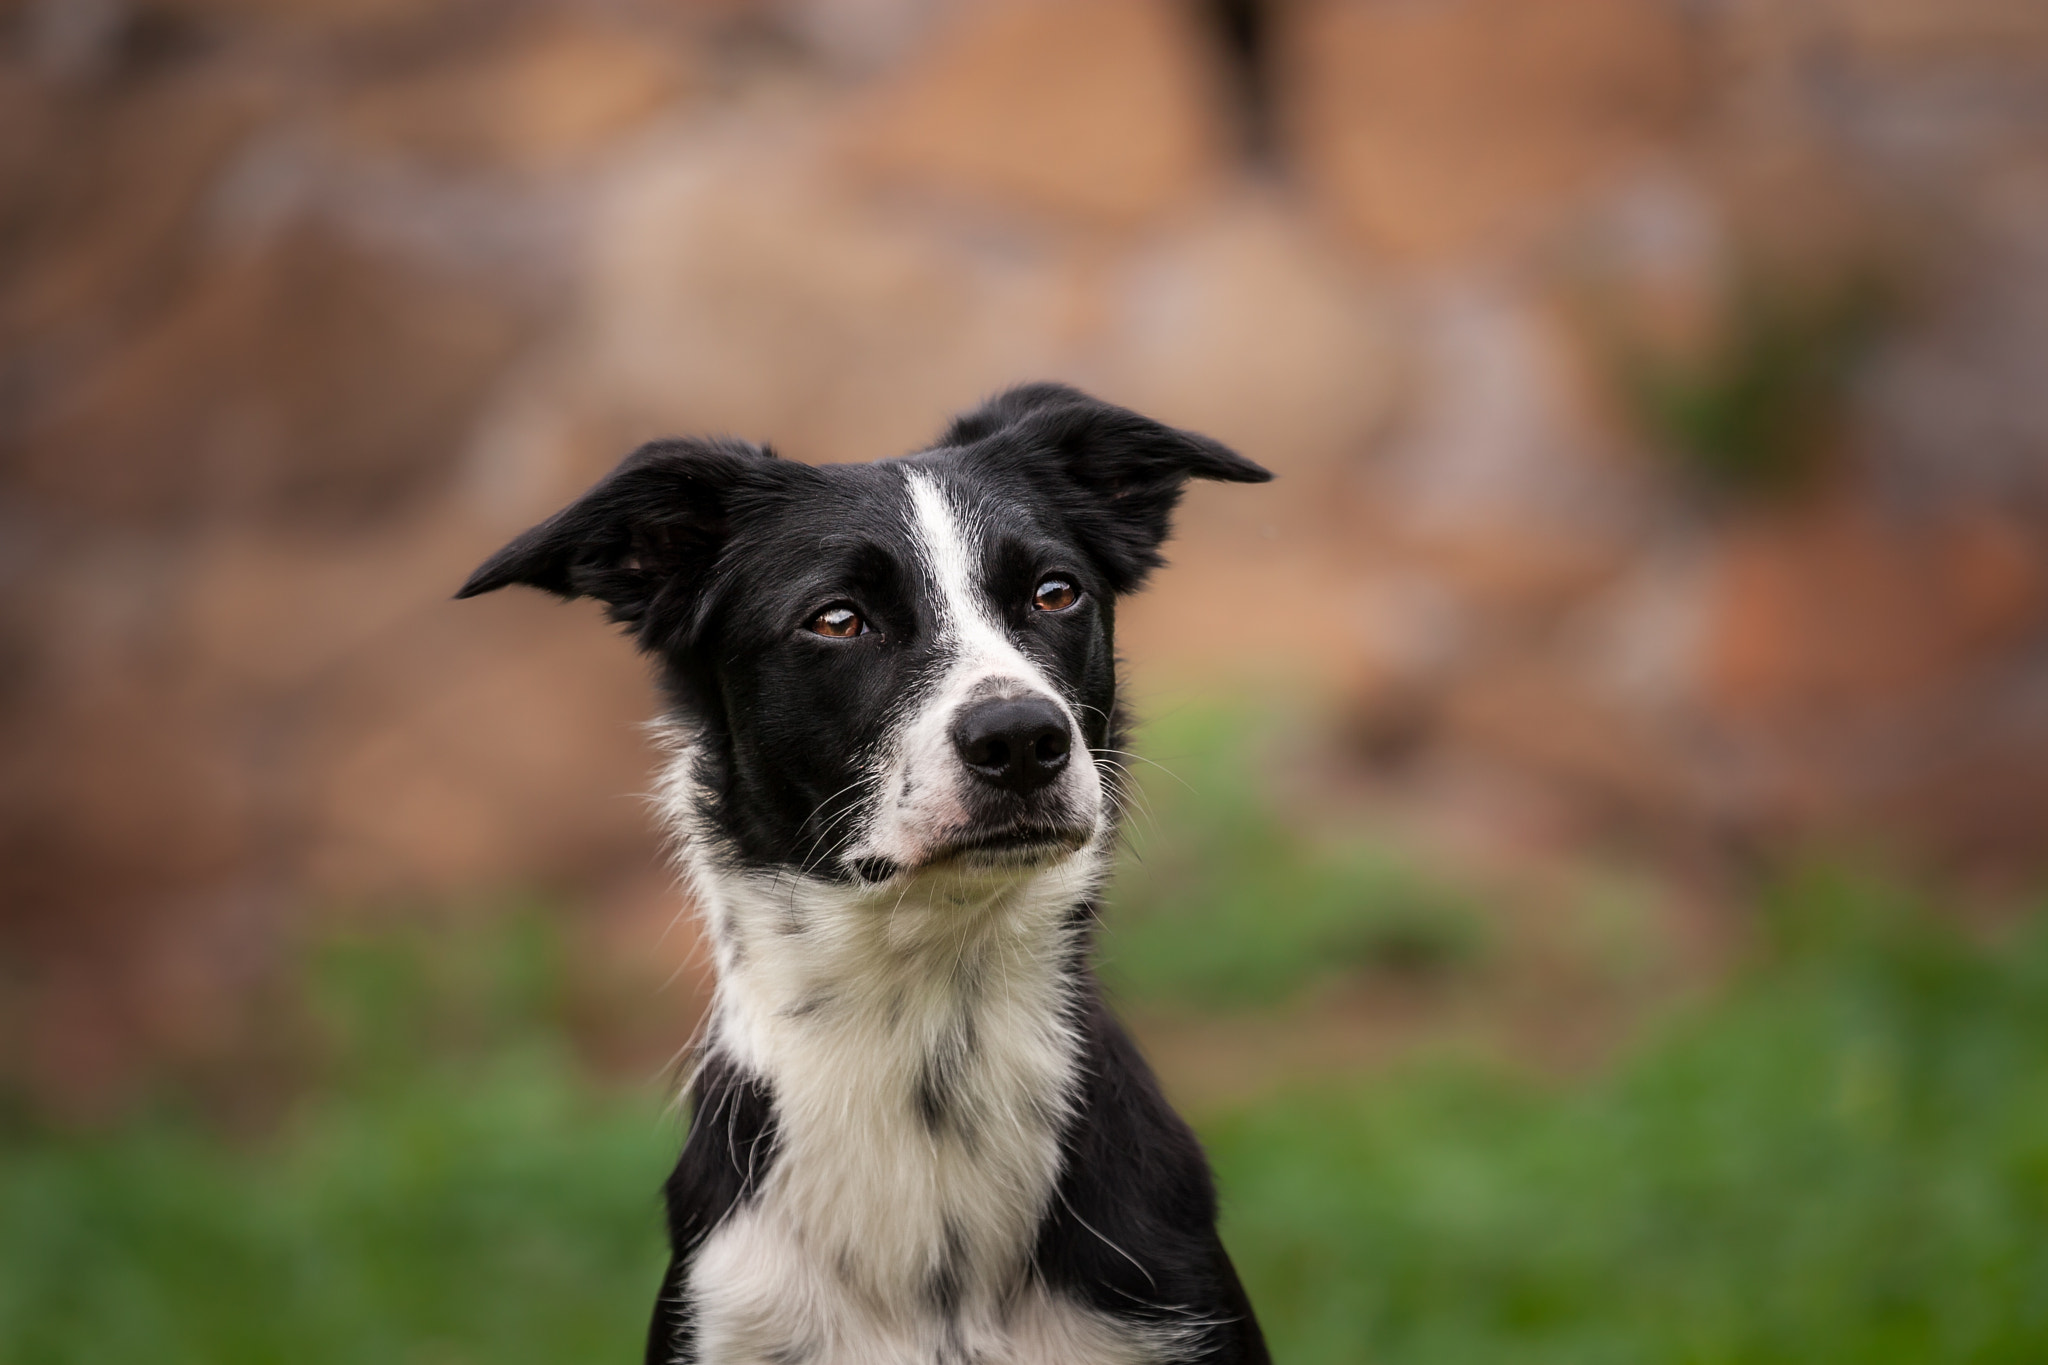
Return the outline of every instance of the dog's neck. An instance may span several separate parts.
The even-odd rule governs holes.
[[[749,1033],[795,1020],[798,1036],[809,1037],[820,1019],[874,1016],[914,1033],[929,1016],[955,1017],[989,994],[1045,993],[1076,971],[1085,924],[1077,912],[1093,891],[1099,858],[1091,848],[1051,868],[974,873],[940,870],[900,875],[882,886],[848,885],[780,872],[737,872],[693,865],[690,878],[701,905],[718,968],[718,1013],[722,1022]]]

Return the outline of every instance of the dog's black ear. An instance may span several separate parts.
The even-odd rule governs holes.
[[[973,444],[1009,427],[1038,410],[1050,407],[1084,405],[1103,406],[1088,395],[1070,386],[1052,382],[1040,382],[1016,386],[986,401],[978,408],[955,417],[938,444],[945,446],[964,446]]]
[[[1043,383],[1014,388],[953,422],[946,444],[983,447],[987,457],[1011,468],[1043,468],[1059,482],[1060,499],[1080,541],[1094,556],[1117,594],[1132,592],[1164,561],[1159,549],[1171,533],[1171,517],[1189,478],[1260,484],[1273,478],[1271,472],[1210,438],[1164,424],[1058,384]]]
[[[776,486],[789,466],[765,449],[740,440],[662,440],[641,446],[575,503],[519,536],[479,567],[455,595],[459,600],[513,585],[533,586],[566,599],[590,597],[603,602],[611,619],[632,627],[644,648],[671,641],[695,627],[702,591],[732,530],[735,514]]]

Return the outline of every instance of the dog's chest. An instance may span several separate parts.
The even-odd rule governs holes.
[[[1064,950],[1027,907],[981,907],[979,920],[943,904],[897,907],[887,918],[815,904],[785,907],[772,917],[727,904],[717,924],[723,968],[713,1041],[766,1082],[775,1112],[774,1150],[755,1193],[704,1243],[689,1276],[702,1360],[724,1362],[1119,1362],[1145,1359],[1136,1342],[1106,1319],[1049,1295],[1029,1273],[1033,1242],[1060,1173],[1059,1132],[1067,1113],[1078,1058],[1067,1011]]]

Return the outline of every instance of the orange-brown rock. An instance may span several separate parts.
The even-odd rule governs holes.
[[[469,409],[525,336],[526,320],[506,300],[307,229],[294,232],[255,254],[207,264],[155,315],[109,343],[103,358],[44,395],[20,441],[12,478],[17,493],[80,514],[126,523],[186,523],[209,515],[331,522],[387,513],[435,484],[460,453]]]
[[[1388,0],[1330,0],[1280,11],[1298,15],[1284,37],[1284,117],[1292,130],[1301,172],[1335,217],[1372,250],[1440,259],[1541,225],[1576,193],[1670,145],[1699,101],[1701,54],[1676,6],[1649,0],[1452,0],[1424,5]]]
[[[350,140],[383,153],[459,167],[516,171],[531,174],[571,170],[689,90],[691,50],[663,35],[606,23],[594,15],[568,11],[542,15],[519,24],[456,64],[438,63],[411,69],[364,91],[341,111],[340,125]]]
[[[937,195],[1092,227],[1131,228],[1181,207],[1216,178],[1228,143],[1213,93],[1218,78],[1188,7],[1165,0],[991,0],[987,4],[963,5],[907,70],[880,89],[849,131],[849,149],[858,162],[887,180]]]
[[[1928,517],[1892,514],[1864,505],[1840,502],[1760,519],[1735,529],[1727,544],[1702,667],[1706,693],[1715,709],[1737,719],[1808,720],[1828,725],[1847,716],[1895,713],[1972,679],[1976,672],[2048,624],[2048,559],[2037,538],[1992,510],[1974,510]]]

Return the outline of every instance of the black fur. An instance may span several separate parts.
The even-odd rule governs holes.
[[[854,807],[879,797],[863,774],[909,700],[925,694],[942,670],[933,596],[904,519],[908,470],[930,476],[985,529],[979,573],[997,600],[1016,604],[1003,627],[1062,693],[1093,750],[1123,747],[1114,650],[1114,604],[1157,568],[1183,486],[1190,477],[1259,483],[1267,472],[1218,444],[1055,384],[1017,387],[954,421],[934,448],[897,460],[817,468],[780,460],[763,448],[732,440],[662,441],[642,447],[575,504],[507,545],[464,584],[459,597],[524,583],[566,598],[594,596],[653,659],[672,708],[691,723],[720,857],[734,867],[792,870],[848,882],[879,882],[903,869],[846,851],[837,833]],[[1077,963],[1073,1009],[1084,1044],[1072,1120],[1062,1136],[1063,1173],[1034,1245],[1031,1271],[1051,1289],[1111,1316],[1147,1324],[1199,1325],[1189,1362],[1264,1362],[1267,1358],[1252,1312],[1215,1232],[1215,1197],[1203,1154]],[[666,1191],[673,1255],[649,1336],[649,1363],[691,1359],[696,1326],[682,1286],[704,1238],[748,1198],[778,1154],[772,1092],[714,1051],[696,1078],[688,1139]],[[912,1105],[928,1131],[973,1144],[951,1080],[979,1043],[965,1025],[926,1056]],[[1044,797],[988,791],[979,829],[1059,829],[1063,814]],[[873,629],[855,639],[824,639],[803,626],[830,603],[850,603]],[[1080,599],[1060,612],[1031,610],[1033,586],[1050,573],[1072,582]],[[947,1313],[961,1286],[945,1269],[927,1285],[927,1298]],[[829,999],[795,1004],[800,1013],[830,1011]]]
[[[692,1114],[682,1153],[663,1190],[672,1255],[655,1305],[646,1351],[647,1365],[662,1365],[693,1357],[694,1323],[683,1282],[691,1258],[713,1230],[757,1189],[777,1156],[773,1100],[766,1086],[715,1050],[704,1057],[692,1088]]]
[[[1185,1361],[1237,1365],[1270,1360],[1250,1305],[1216,1230],[1216,1196],[1207,1162],[1193,1133],[1170,1107],[1134,1043],[1102,1003],[1091,980],[1080,1008],[1086,1066],[1080,1099],[1063,1141],[1064,1163],[1054,1202],[1040,1228],[1033,1264],[1045,1281],[1106,1314],[1172,1325],[1201,1325],[1199,1349]]]

